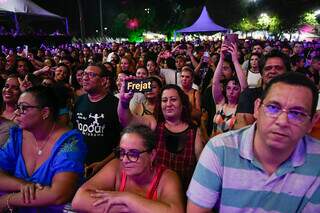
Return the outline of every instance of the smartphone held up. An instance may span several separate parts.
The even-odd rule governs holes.
[[[233,44],[237,44],[238,40],[238,34],[226,34],[224,38],[224,42],[223,43],[227,45],[228,46],[230,46],[233,42]]]

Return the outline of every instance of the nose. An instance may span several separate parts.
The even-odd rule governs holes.
[[[127,163],[131,161],[129,160],[127,154],[125,154],[122,159],[121,161]]]
[[[86,80],[90,77],[86,74],[83,74],[82,79],[82,80]]]
[[[287,112],[284,111],[280,112],[280,113],[276,120],[276,124],[281,125],[286,125],[290,122],[288,120],[288,116]]]
[[[18,108],[14,110],[14,114],[15,116],[19,116],[21,114],[19,108]]]

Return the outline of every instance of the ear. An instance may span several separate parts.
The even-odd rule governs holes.
[[[310,133],[315,125],[319,123],[320,121],[320,111],[317,111],[314,115],[311,121],[311,124],[308,130],[308,133]]]
[[[44,107],[42,110],[42,119],[45,120],[49,117],[50,113],[50,111],[49,107]]]
[[[106,87],[109,81],[109,78],[107,77],[102,77],[101,80],[102,86],[105,87]]]
[[[259,109],[262,102],[260,98],[257,98],[254,103],[254,114],[253,114],[255,119],[257,119],[259,114]]]
[[[151,153],[151,162],[153,163],[156,157],[156,149],[153,149]]]

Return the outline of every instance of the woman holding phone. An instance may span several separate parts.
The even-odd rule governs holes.
[[[212,93],[214,101],[216,104],[216,113],[213,119],[214,127],[212,134],[214,136],[232,129],[234,125],[236,117],[235,116],[237,106],[239,97],[241,92],[247,87],[247,83],[246,78],[240,64],[238,60],[238,52],[237,47],[235,43],[231,43],[231,45],[222,44],[221,51],[220,59],[214,74],[212,82]],[[231,64],[226,62],[226,56],[228,52],[231,56],[232,60]]]

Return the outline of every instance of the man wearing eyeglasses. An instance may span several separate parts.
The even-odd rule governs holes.
[[[253,115],[254,107],[254,103],[256,99],[260,97],[266,85],[269,81],[275,77],[284,73],[290,71],[290,65],[288,57],[284,55],[284,54],[277,50],[272,50],[269,55],[264,56],[264,60],[262,60],[263,65],[262,76],[262,86],[255,88],[246,88],[240,95],[237,107],[236,116],[236,121],[233,129],[238,129],[251,124],[256,120]]]
[[[88,175],[91,175],[88,173],[94,173],[102,167],[106,163],[113,158],[112,152],[114,147],[116,147],[120,138],[120,126],[117,114],[118,99],[110,93],[110,83],[111,75],[102,64],[91,64],[83,71],[83,87],[87,94],[80,96],[75,105],[73,116],[73,122],[74,128],[77,128],[84,135],[85,141],[88,147],[88,152],[86,162],[87,166],[86,170]]]
[[[215,137],[210,140],[201,154],[187,193],[189,199],[187,208],[187,212],[209,212],[215,207],[221,212],[320,212],[320,145],[319,141],[307,135],[319,116],[316,112],[316,107],[318,99],[317,87],[306,77],[299,73],[287,73],[272,79],[266,87],[261,97],[255,101],[254,114],[256,121],[253,125],[236,131],[232,131]]]

